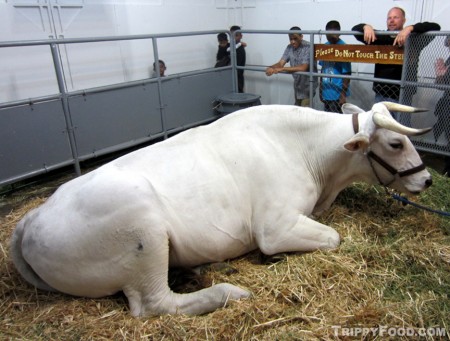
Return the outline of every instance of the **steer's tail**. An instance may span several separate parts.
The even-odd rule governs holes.
[[[27,262],[23,256],[22,251],[22,242],[24,231],[26,224],[26,218],[20,221],[17,225],[13,233],[10,243],[10,254],[12,258],[14,264],[17,269],[22,276],[27,281],[39,289],[49,291],[56,292],[58,291],[51,287],[39,277],[39,276]]]

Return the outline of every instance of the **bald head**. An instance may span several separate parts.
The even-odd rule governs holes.
[[[405,12],[404,10],[398,7],[394,7],[389,10],[387,17],[387,29],[390,31],[398,31],[402,30],[406,21]]]

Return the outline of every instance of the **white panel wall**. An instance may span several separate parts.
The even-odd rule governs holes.
[[[334,19],[341,21],[342,30],[350,30],[353,25],[362,22],[367,22],[380,29],[384,29],[386,14],[390,7],[399,6],[406,10],[408,23],[427,20],[439,22],[444,30],[449,30],[450,1],[446,0],[227,0],[115,0],[0,0],[0,41],[43,39],[50,37],[81,37],[182,32],[227,29],[233,24],[242,25],[243,29],[286,30],[295,25],[305,30],[323,29],[327,21]],[[62,50],[62,58],[65,68],[65,76],[71,90],[117,82],[146,78],[150,75],[153,53],[151,41],[111,42],[98,45],[71,45]],[[50,55],[45,47],[31,49],[17,48],[0,49],[0,102],[50,94],[56,91]],[[160,39],[160,58],[166,60],[168,75],[213,66],[217,47],[216,37],[212,35],[187,38]],[[246,91],[261,94],[263,103],[293,103],[292,76],[280,75],[269,78],[261,73],[246,72]],[[255,65],[269,65],[279,60],[288,40],[286,35],[256,35],[244,34],[243,40],[247,42],[247,63]],[[373,65],[354,65],[354,70],[360,72],[372,72]],[[355,43],[354,37],[348,37],[347,43]]]
[[[2,0],[0,4],[0,41],[10,41],[44,39],[51,37],[66,38],[146,34],[198,31],[229,28],[228,20],[235,17],[245,9],[244,5],[223,6],[219,8],[214,0],[181,1],[177,0],[106,1],[74,0]],[[137,40],[139,41],[108,42],[97,44],[84,44],[68,45],[62,48],[61,55],[69,91],[119,82],[146,78],[150,76],[153,62],[153,49],[151,40]],[[57,92],[49,49],[44,47],[30,49],[24,48],[0,48],[0,102],[4,102],[38,96],[43,96]],[[167,74],[171,74],[214,66],[217,44],[216,35],[185,38],[163,39],[159,40],[160,52],[159,57],[167,63]]]
[[[330,20],[339,20],[342,31],[350,31],[355,24],[362,23],[369,23],[377,29],[386,29],[386,16],[389,9],[395,6],[403,8],[407,15],[407,25],[422,21],[434,21],[439,23],[443,30],[450,30],[450,24],[448,20],[450,13],[450,0],[406,0],[402,1],[384,0],[278,0],[258,0],[256,8],[244,10],[244,28],[252,29],[288,30],[291,26],[298,26],[305,30],[312,30],[325,29],[326,23]],[[267,77],[262,74],[247,73],[247,91],[261,94],[263,103],[293,103],[292,76],[278,75]],[[244,39],[248,42],[247,55],[248,64],[267,65],[275,63],[281,58],[282,52],[288,43],[288,37],[277,35],[251,36],[247,35]],[[373,64],[353,64],[353,72],[373,74]],[[371,84],[367,84],[357,92],[373,96]],[[359,43],[351,36],[341,37],[348,43]],[[327,39],[323,35],[321,40],[314,43],[324,43]],[[304,40],[310,40],[308,36],[304,36]],[[356,104],[358,100],[352,99]]]

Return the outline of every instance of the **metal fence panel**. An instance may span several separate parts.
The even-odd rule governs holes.
[[[6,182],[13,182],[34,174],[45,172],[56,167],[73,163],[64,117],[60,100],[43,102],[2,109],[0,111],[0,134],[1,138],[0,149],[0,180]]]
[[[70,164],[75,165],[76,173],[80,174],[80,161],[141,144],[156,138],[180,131],[196,125],[207,123],[217,118],[213,105],[216,95],[234,90],[232,68],[195,70],[158,79],[146,79],[107,85],[103,87],[72,91],[68,91],[67,80],[63,77],[64,68],[59,61],[60,45],[99,43],[107,41],[130,41],[151,39],[153,43],[154,60],[158,59],[158,38],[169,38],[217,34],[220,31],[205,31],[168,34],[89,38],[10,42],[0,42],[0,48],[18,47],[29,48],[34,46],[49,45],[54,64],[56,78],[59,92],[39,98],[23,99],[7,103],[0,103],[0,185],[9,184]]]
[[[66,92],[67,84],[61,84],[58,94],[51,95],[51,98],[24,100],[13,103],[0,104],[0,184],[10,183],[67,164],[79,165],[78,161],[142,143],[158,136],[170,134],[193,126],[211,121],[217,117],[213,107],[216,97],[236,90],[234,73],[236,66],[232,64],[232,68],[199,70],[157,79],[116,84],[99,89],[87,89],[83,91]],[[417,148],[444,155],[450,155],[449,139],[450,132],[448,116],[450,81],[448,76],[437,80],[435,64],[439,59],[449,67],[449,46],[444,44],[449,31],[411,36],[405,48],[405,59],[401,80],[388,82],[397,86],[388,88],[386,95],[390,96],[393,88],[400,89],[399,102],[425,108],[426,112],[411,117],[403,114],[398,119],[404,124],[416,127],[433,126],[433,132],[412,139]],[[351,80],[349,101],[369,111],[374,101],[373,83],[380,80],[373,78],[373,65],[352,63],[353,73],[347,77]],[[46,45],[51,45],[118,40],[152,39],[156,61],[158,47],[155,38],[211,34],[217,32],[191,32],[178,34],[55,40],[0,43],[0,47]],[[266,65],[248,65],[243,68],[251,79],[251,72],[264,73]],[[270,31],[242,30],[247,34],[286,34],[290,31]],[[317,90],[311,101],[313,109],[324,110]],[[327,31],[303,31],[311,41],[319,41],[318,37]],[[330,76],[320,73],[320,67],[318,72],[301,72],[313,79]],[[267,91],[268,82],[259,82],[256,88],[261,87],[261,92]],[[56,66],[58,59],[54,59],[57,78],[62,79],[62,71]],[[340,32],[343,39],[349,38],[355,32]],[[285,75],[291,82],[291,75]]]
[[[165,106],[165,117],[168,130],[181,126],[189,125],[209,119],[213,119],[217,117],[217,113],[213,110],[215,98],[221,94],[232,92],[232,74],[230,69],[225,69],[211,73],[191,76],[180,79],[176,78],[163,83],[163,95]]]
[[[138,144],[142,139],[148,138],[163,131],[159,107],[158,86],[157,82],[120,89],[107,90],[103,92],[91,93],[73,97],[69,97],[69,106],[73,124],[78,153],[81,159],[103,154],[112,147],[128,143],[128,147],[134,143]]]

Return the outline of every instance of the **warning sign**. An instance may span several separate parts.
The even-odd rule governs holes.
[[[314,47],[314,56],[316,60],[330,61],[347,62],[372,63],[385,64],[403,64],[403,59],[404,53],[403,49],[397,46],[383,45],[343,45],[316,44]]]

